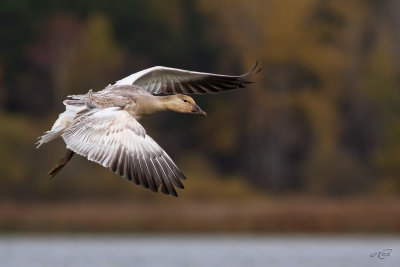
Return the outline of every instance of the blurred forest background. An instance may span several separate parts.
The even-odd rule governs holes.
[[[0,5],[0,142],[0,230],[40,229],[131,230],[289,230],[400,231],[400,79],[400,2],[395,0],[354,0],[350,1],[304,0],[253,0],[249,1],[175,0],[166,1],[148,0],[85,1],[69,0],[1,0]],[[36,138],[49,128],[63,109],[62,100],[69,94],[86,93],[89,89],[98,90],[134,72],[157,65],[200,71],[237,75],[247,71],[257,59],[264,70],[252,78],[255,83],[245,89],[213,95],[195,96],[196,101],[209,114],[208,118],[169,113],[157,114],[142,121],[148,132],[172,157],[188,177],[178,199],[156,194],[128,182],[100,166],[77,156],[53,181],[46,176],[47,171],[63,156],[65,149],[61,139],[35,150]],[[363,227],[360,222],[371,225]]]

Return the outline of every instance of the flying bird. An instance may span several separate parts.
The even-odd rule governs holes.
[[[67,109],[59,116],[50,130],[40,137],[37,143],[38,147],[56,138],[61,136],[66,144],[67,152],[64,156],[48,174],[52,178],[66,165],[75,153],[85,157],[136,183],[155,192],[160,188],[162,193],[177,196],[176,188],[185,188],[180,180],[186,180],[185,176],[170,157],[146,132],[143,126],[139,123],[139,119],[143,116],[167,110],[183,113],[197,114],[206,116],[206,112],[202,110],[188,94],[198,94],[213,93],[241,88],[251,83],[248,78],[261,70],[256,63],[249,72],[239,76],[232,76],[190,71],[159,66],[146,69],[122,79],[100,91],[94,92],[90,89],[88,93],[81,95],[69,95],[63,103]]]

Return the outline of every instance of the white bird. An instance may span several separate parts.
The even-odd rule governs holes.
[[[161,187],[161,192],[177,196],[175,187],[184,188],[181,180],[187,179],[166,152],[148,135],[143,127],[138,121],[142,116],[165,110],[169,110],[184,113],[207,115],[188,94],[198,94],[225,91],[244,87],[251,83],[247,78],[259,72],[257,61],[250,71],[240,76],[232,76],[189,71],[158,66],[143,70],[118,81],[114,85],[110,85],[98,92],[90,91],[83,95],[71,95],[63,102],[66,107],[65,111],[59,115],[52,128],[39,138],[37,147],[54,139],[61,136],[66,144],[67,153],[47,175],[54,177],[76,153],[107,168],[120,175],[155,192]]]

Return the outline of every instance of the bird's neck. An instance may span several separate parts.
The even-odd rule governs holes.
[[[138,102],[138,108],[136,112],[140,115],[147,115],[162,111],[169,110],[171,110],[173,105],[172,104],[172,97],[170,96],[156,96],[150,95],[141,98],[140,102]]]
[[[174,111],[176,104],[175,95],[170,95],[166,96],[155,96],[159,99],[158,100],[157,102],[159,103],[161,109],[159,110],[170,110]]]

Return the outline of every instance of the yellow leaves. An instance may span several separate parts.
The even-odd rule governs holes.
[[[198,200],[206,199],[208,200],[217,199],[233,200],[238,199],[247,199],[256,198],[260,196],[255,190],[248,185],[244,179],[239,179],[239,177],[225,177],[221,180],[222,174],[218,172],[213,164],[207,159],[197,154],[188,154],[182,159],[182,168],[186,173],[190,173],[190,177],[184,182],[185,186],[185,190],[180,193],[183,199],[200,199]]]
[[[334,106],[330,99],[312,94],[308,92],[304,92],[298,99],[299,102],[303,108],[306,112],[308,120],[312,128],[312,131],[316,140],[320,147],[320,151],[329,151],[333,149],[338,145],[338,141],[336,137],[340,134],[340,119]]]
[[[85,26],[80,34],[81,38],[68,67],[68,83],[71,88],[71,92],[82,93],[82,88],[103,88],[111,82],[116,79],[117,72],[123,63],[124,52],[119,46],[114,39],[112,28],[110,22],[106,17],[96,13],[88,18]]]
[[[33,136],[35,132],[33,129],[35,124],[30,122],[28,118],[16,115],[6,115],[0,112],[0,147],[2,148],[0,152],[0,170],[2,181],[6,184],[17,184],[22,182],[29,177],[29,169],[28,165],[29,157],[25,150],[30,147],[31,152],[34,148],[35,137]]]
[[[82,42],[81,44],[82,48],[80,48],[86,52],[81,55],[85,57],[84,59],[94,63],[107,63],[113,65],[117,64],[121,59],[122,54],[118,48],[117,45],[113,39],[113,35],[112,30],[110,23],[107,18],[101,15],[97,14],[89,17],[85,28],[83,34]]]
[[[320,178],[322,173],[331,174],[330,179],[335,180],[333,176],[354,177],[354,181],[359,180],[371,166],[369,158],[379,157],[375,166],[384,166],[381,162],[391,162],[394,167],[400,160],[398,156],[399,136],[396,129],[399,129],[398,116],[400,94],[398,90],[398,77],[399,65],[397,61],[393,27],[389,29],[389,23],[380,12],[385,10],[374,10],[375,4],[362,1],[275,0],[231,1],[199,0],[204,13],[214,17],[220,24],[218,29],[235,56],[242,55],[243,66],[247,66],[257,57],[265,70],[259,74],[260,78],[244,100],[247,104],[246,117],[241,120],[247,140],[253,135],[260,137],[263,131],[278,135],[283,140],[290,139],[290,131],[296,133],[296,125],[276,123],[279,114],[292,114],[299,110],[304,111],[307,117],[299,124],[310,128],[312,141],[302,143],[311,152],[306,158],[300,159],[302,167],[311,166],[307,174],[311,180]],[[372,142],[345,141],[347,136],[368,136]],[[259,147],[260,156],[263,150],[269,151],[268,142],[263,143],[255,141],[254,147]],[[378,138],[382,138],[382,152],[373,151]],[[370,114],[376,117],[370,120],[379,120],[380,125],[373,126],[367,125]],[[329,165],[336,157],[341,157],[333,167],[337,172],[330,170]],[[279,150],[290,148],[290,144],[283,141]],[[276,164],[286,164],[284,156],[282,161]],[[356,156],[364,153],[369,155]],[[381,126],[385,127],[373,130]]]

